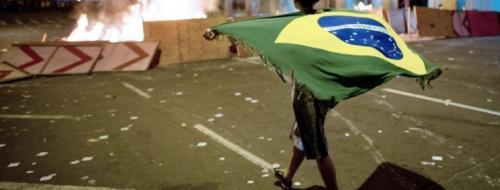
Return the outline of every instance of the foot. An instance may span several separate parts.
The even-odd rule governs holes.
[[[284,172],[282,169],[277,168],[273,168],[273,172],[275,177],[279,180],[279,185],[282,189],[287,190],[291,190],[292,188],[292,184],[291,180],[287,180],[285,177]]]

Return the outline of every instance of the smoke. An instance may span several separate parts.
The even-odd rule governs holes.
[[[138,4],[140,0],[102,0],[98,1],[92,0],[86,0],[77,7],[77,15],[85,14],[87,17],[89,23],[88,27],[92,27],[98,22],[99,22],[107,26],[118,25],[122,25],[125,21],[122,19],[132,14],[131,7]]]

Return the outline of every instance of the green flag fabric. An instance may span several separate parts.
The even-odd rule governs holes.
[[[438,77],[441,71],[436,65],[432,64],[409,48],[405,43],[384,20],[372,14],[348,11],[326,11],[321,13],[311,14],[296,13],[285,15],[252,19],[221,24],[211,28],[219,33],[238,40],[259,53],[280,72],[292,71],[296,80],[312,91],[315,98],[328,101],[332,100],[337,102],[363,93],[397,76],[418,77],[423,87],[427,82]]]

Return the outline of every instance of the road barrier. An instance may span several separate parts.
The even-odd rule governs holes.
[[[111,43],[106,45],[102,53],[103,58],[98,61],[93,71],[144,71],[150,68],[152,62],[157,52],[159,44],[158,42],[126,42],[124,43]]]
[[[158,48],[159,42],[128,42],[112,43],[101,41],[95,42],[35,42],[15,44],[4,54],[0,58],[0,83],[22,78],[32,75],[55,75],[78,74],[83,74],[100,71],[144,71],[154,65],[159,52]]]
[[[0,63],[0,83],[16,80],[29,77],[30,75],[30,74],[18,69],[15,67],[11,65],[4,62],[2,63]]]
[[[9,64],[18,68],[19,69],[31,74],[40,74],[43,68],[53,53],[56,47],[47,46],[43,46],[39,44],[15,44],[0,58],[0,62],[5,62]]]
[[[103,48],[103,44],[99,43],[62,43],[57,45],[57,48],[51,58],[45,66],[41,74],[46,75],[76,74],[83,74],[90,73],[95,63],[99,57]]]

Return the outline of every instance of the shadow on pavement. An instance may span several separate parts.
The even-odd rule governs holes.
[[[445,190],[442,186],[430,179],[414,172],[391,163],[387,162],[380,164],[370,177],[364,182],[358,190]],[[315,185],[310,187],[304,188],[292,188],[295,190],[326,190],[326,188],[322,186]],[[279,183],[277,180],[274,184],[279,187]]]
[[[386,162],[379,165],[375,171],[361,186],[358,190],[381,190],[379,189],[388,190],[445,190],[442,186],[430,179],[414,172],[391,163]]]
[[[172,186],[162,187],[162,190],[214,190],[218,189],[219,184],[215,183],[204,183],[197,185],[187,184]]]

